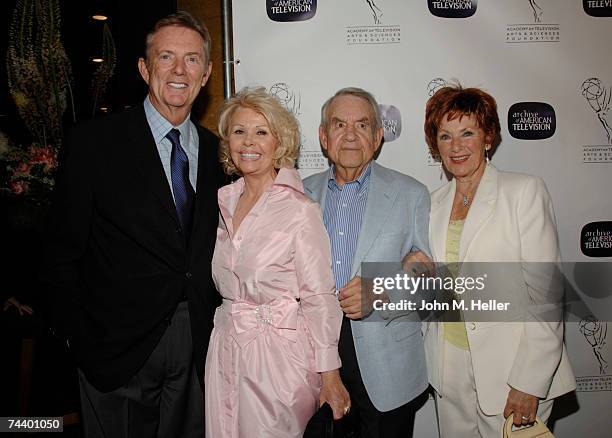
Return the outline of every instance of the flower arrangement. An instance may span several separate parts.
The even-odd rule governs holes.
[[[72,66],[61,40],[60,0],[16,0],[12,20],[9,27],[9,36],[6,60],[9,90],[15,104],[19,116],[29,135],[16,141],[11,141],[0,130],[0,194],[38,205],[47,205],[53,188],[58,155],[64,140],[65,113],[69,110],[71,121],[76,124],[75,106],[72,90]],[[116,65],[116,52],[113,38],[109,26],[105,23],[102,30],[104,62],[97,68],[92,79],[92,117],[96,114],[99,103],[103,99]]]
[[[60,35],[60,13],[59,0],[17,0],[9,30],[9,41],[6,59],[9,89],[19,115],[30,135],[31,140],[11,141],[0,131],[0,159],[4,165],[1,170],[0,193],[37,205],[48,204],[54,184],[54,176],[57,165],[57,153],[63,143],[63,116],[68,106],[74,109],[71,90],[71,64],[64,49]]]
[[[41,146],[34,143],[26,146],[11,144],[3,133],[0,133],[0,158],[6,165],[1,190],[6,195],[26,199],[34,204],[41,205],[48,203],[54,184],[54,176],[58,165],[56,149],[50,145]]]

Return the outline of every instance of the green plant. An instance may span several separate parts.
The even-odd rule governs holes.
[[[60,15],[59,0],[17,0],[9,32],[9,42],[7,54],[7,67],[10,93],[14,100],[21,118],[34,139],[34,143],[41,145],[52,145],[56,150],[60,148],[63,141],[63,131],[62,126],[63,116],[70,100],[74,118],[74,108],[71,87],[71,64],[60,39]]]

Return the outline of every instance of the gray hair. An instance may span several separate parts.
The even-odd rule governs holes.
[[[337,97],[346,96],[346,95],[358,97],[366,101],[369,105],[374,116],[374,122],[372,126],[373,132],[383,127],[382,118],[379,106],[376,100],[372,94],[360,88],[354,87],[348,87],[339,90],[322,105],[321,112],[321,121],[320,125],[325,129],[327,128],[329,123],[328,110],[332,103]]]

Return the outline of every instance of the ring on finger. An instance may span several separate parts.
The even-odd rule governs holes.
[[[350,406],[346,406],[344,409],[344,413],[345,415],[349,413],[348,412],[350,411]]]
[[[526,421],[530,419],[530,417],[528,416],[522,415],[521,418],[523,421]]]

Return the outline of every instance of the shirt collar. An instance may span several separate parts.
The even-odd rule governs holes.
[[[268,190],[273,190],[277,187],[281,188],[284,187],[288,187],[300,193],[304,193],[304,187],[300,176],[296,169],[292,168],[280,168],[271,186]],[[244,186],[244,177],[238,178],[238,180],[219,189],[219,193],[223,199],[230,198],[234,196],[238,196],[242,193]]]
[[[361,174],[356,180],[348,182],[347,184],[351,183],[356,182],[360,193],[366,188],[371,174],[372,162],[370,161],[364,170]],[[342,186],[339,185],[336,179],[336,168],[334,163],[329,169],[328,189],[333,189],[342,190]]]
[[[238,200],[244,189],[244,176],[232,183],[222,187],[218,191],[218,201],[221,213],[225,220],[232,217],[232,213],[235,209]],[[267,195],[264,191],[263,197],[283,190],[286,186],[300,193],[304,194],[304,189],[301,177],[296,169],[292,168],[280,168],[273,183],[269,189]]]
[[[299,174],[296,169],[290,168],[280,168],[276,177],[274,181],[273,186],[288,187],[300,193],[304,194],[304,187],[301,178]]]
[[[156,144],[160,144],[172,128],[176,128],[180,131],[181,144],[184,148],[189,144],[190,138],[190,116],[188,115],[184,121],[177,126],[172,125],[154,106],[151,102],[149,96],[147,95],[144,101],[144,106],[145,114],[150,126]]]

